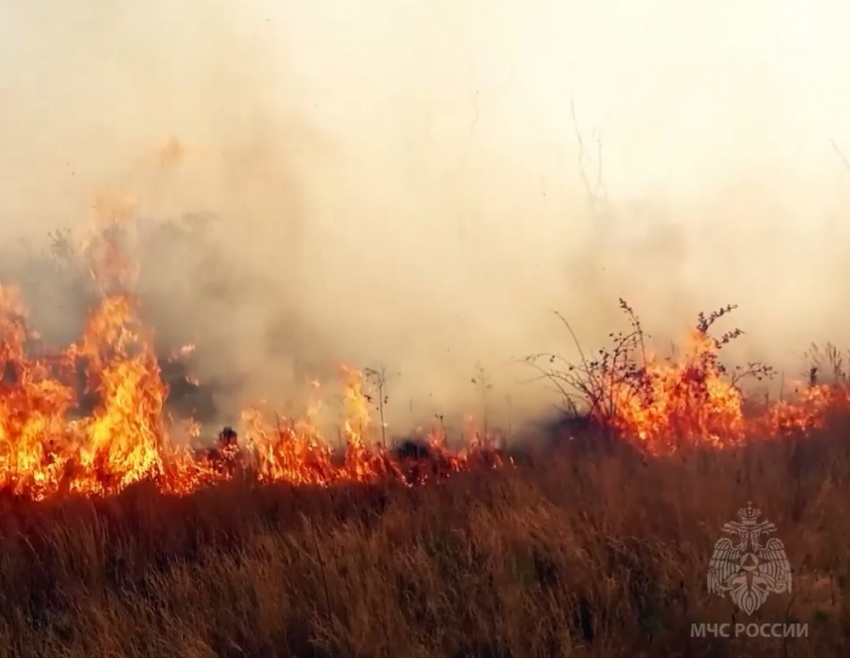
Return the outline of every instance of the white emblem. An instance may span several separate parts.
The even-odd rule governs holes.
[[[728,593],[732,601],[743,611],[749,615],[762,606],[770,593],[792,592],[791,570],[783,543],[775,536],[762,543],[762,539],[776,531],[775,525],[767,520],[757,521],[762,512],[754,507],[749,501],[746,508],[738,511],[739,520],[724,524],[723,531],[730,536],[719,539],[715,545],[707,576],[708,592],[724,597]]]

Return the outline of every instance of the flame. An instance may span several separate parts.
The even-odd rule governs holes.
[[[312,401],[304,419],[281,418],[263,403],[246,408],[241,415],[243,446],[224,433],[217,447],[193,452],[189,447],[201,430],[197,422],[172,423],[164,411],[169,389],[163,382],[150,331],[142,325],[130,290],[137,274],[135,264],[125,255],[115,230],[106,230],[88,244],[91,270],[104,296],[91,311],[82,337],[66,349],[33,356],[42,347],[37,334],[28,328],[26,309],[17,288],[0,285],[0,485],[7,493],[37,499],[64,494],[110,495],[140,481],[152,481],[163,491],[180,494],[244,474],[261,480],[326,485],[344,481],[373,481],[390,477],[410,485],[427,478],[381,448],[370,446],[371,421],[363,374],[349,366],[340,366],[345,414],[341,429],[347,446],[341,460],[316,428],[315,418],[323,406],[320,398]],[[455,453],[435,444],[441,471],[430,476],[466,469],[483,460],[499,465],[502,458],[483,444]],[[173,352],[169,359],[180,358],[192,352],[191,344]],[[108,214],[108,229],[125,217]],[[318,394],[320,382],[312,381],[313,391]]]
[[[345,450],[335,450],[318,429],[318,414],[325,409],[320,381],[310,381],[313,397],[303,418],[281,417],[265,402],[248,406],[241,414],[239,432],[224,430],[216,446],[198,450],[190,447],[200,435],[200,425],[192,419],[175,422],[165,412],[169,391],[162,378],[151,330],[142,324],[132,290],[138,276],[138,266],[126,253],[123,228],[133,218],[134,200],[103,197],[95,206],[95,225],[86,243],[91,273],[101,293],[79,340],[64,349],[49,351],[29,325],[26,307],[17,288],[0,284],[0,487],[8,494],[36,499],[67,494],[98,496],[114,494],[140,481],[153,482],[161,491],[184,495],[204,486],[241,477],[325,486],[341,482],[374,482],[390,478],[410,486],[474,467],[498,467],[504,462],[491,437],[480,433],[471,417],[466,419],[466,448],[449,450],[443,425],[420,432],[428,457],[404,458],[373,441],[375,430],[363,373],[347,365],[339,365],[343,412],[339,435]],[[608,372],[597,382],[608,402],[591,412],[648,453],[667,454],[686,446],[705,445],[721,448],[753,439],[811,432],[824,426],[833,410],[848,407],[848,389],[829,385],[805,386],[792,398],[754,408],[721,367],[716,357],[717,344],[703,332],[693,331],[683,356],[675,362],[648,356],[634,379]],[[193,353],[194,345],[185,345],[166,356],[172,361]]]
[[[229,446],[193,453],[188,446],[199,433],[199,425],[192,420],[180,427],[169,422],[164,411],[168,390],[161,377],[151,338],[139,322],[130,295],[106,297],[91,313],[84,336],[64,351],[39,359],[28,357],[26,346],[33,335],[26,330],[26,313],[16,289],[1,287],[0,362],[4,376],[0,386],[0,482],[7,492],[38,499],[64,493],[106,495],[118,492],[135,482],[151,480],[170,493],[187,493],[199,487],[237,476],[240,471],[251,471],[259,480],[325,485],[345,481],[375,481],[389,476],[411,485],[423,478],[405,473],[404,465],[382,448],[369,446],[370,415],[361,372],[349,367],[341,367],[345,416],[341,427],[347,445],[341,461],[316,428],[315,417],[322,405],[318,399],[311,404],[305,419],[280,418],[267,405],[257,404],[245,409],[241,418],[245,447]],[[469,468],[477,455],[489,451],[483,444],[455,453],[435,443],[447,473]],[[97,399],[90,413],[80,418],[73,417],[87,394]],[[74,375],[81,370],[86,374],[81,396],[73,385]]]
[[[659,360],[655,355],[648,355],[637,386],[630,380],[612,377],[605,385],[610,391],[610,414],[597,413],[598,420],[611,426],[649,453],[660,454],[675,452],[686,446],[730,447],[751,440],[785,436],[791,433],[806,433],[824,427],[830,411],[848,406],[848,397],[845,388],[824,384],[801,387],[792,399],[753,406],[745,397],[741,389],[730,381],[716,357],[719,346],[706,333],[694,330],[688,336],[688,348],[676,362]]]

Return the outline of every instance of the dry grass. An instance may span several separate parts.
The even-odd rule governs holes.
[[[519,459],[515,469],[463,474],[443,484],[410,490],[369,487],[320,491],[235,484],[180,499],[167,498],[141,487],[106,501],[65,500],[33,506],[7,503],[0,516],[0,655],[45,657],[358,656],[424,657],[633,656],[839,655],[850,627],[850,520],[845,508],[850,494],[850,444],[838,426],[828,436],[751,445],[737,453],[693,453],[673,459],[648,461],[621,447],[568,442]],[[689,622],[732,621],[735,609],[729,601],[708,597],[705,584],[707,564],[721,528],[750,498],[776,523],[794,569],[794,595],[773,595],[754,618],[773,622],[791,619],[810,623],[809,638],[787,640],[689,639]]]
[[[255,657],[522,658],[536,656],[846,656],[850,630],[850,458],[849,421],[839,419],[821,436],[756,443],[728,453],[692,451],[673,458],[645,459],[601,436],[557,442],[517,455],[517,468],[463,473],[442,484],[413,489],[372,486],[320,490],[235,483],[176,500],[141,485],[107,501],[61,500],[35,505],[0,499],[0,657]],[[794,570],[794,594],[773,595],[753,617],[756,622],[808,622],[808,638],[763,640],[690,638],[690,623],[749,622],[729,601],[707,595],[707,565],[722,525],[751,499],[778,528]],[[646,371],[642,329],[632,310],[622,302],[631,323],[626,334],[611,334],[612,347],[574,367],[548,355],[539,372],[562,391],[568,409],[576,396],[603,418],[611,412],[610,381],[633,383],[634,395],[645,395]],[[811,380],[825,375],[847,385],[834,350],[814,354]],[[698,320],[702,332],[729,308]],[[764,374],[757,363],[729,377]],[[719,337],[718,345],[739,335],[736,329]],[[41,277],[34,275],[23,283],[36,290]],[[59,277],[76,285],[83,277]],[[486,407],[486,383],[478,377]]]

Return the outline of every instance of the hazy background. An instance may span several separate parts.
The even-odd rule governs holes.
[[[161,239],[142,284],[146,307],[162,339],[195,340],[208,350],[197,365],[201,377],[233,381],[219,402],[288,397],[301,360],[318,370],[343,358],[359,366],[387,365],[394,419],[475,408],[474,364],[481,361],[494,380],[493,399],[512,394],[515,412],[548,403],[511,359],[554,348],[569,355],[571,347],[551,310],[564,312],[589,348],[618,326],[617,297],[625,296],[657,337],[677,338],[699,311],[738,302],[737,323],[749,333],[739,344],[741,358],[764,358],[796,373],[808,342],[829,339],[846,345],[850,176],[830,140],[850,157],[850,4],[842,1],[674,1],[386,0],[107,2],[92,0],[0,0],[0,238],[43,241],[55,227],[84,225],[98,195],[131,195],[141,217],[165,219],[210,212],[220,219],[210,238],[178,253]],[[40,323],[76,332],[83,304],[50,279],[56,273],[36,271],[27,274]],[[582,169],[597,200],[591,205]],[[600,145],[603,185],[597,186]]]

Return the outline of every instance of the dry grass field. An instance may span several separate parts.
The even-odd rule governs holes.
[[[288,425],[251,415],[246,434],[253,460],[242,469],[231,453],[193,455],[170,442],[168,368],[186,381],[185,368],[160,356],[135,313],[134,299],[119,292],[88,291],[92,304],[81,340],[50,353],[26,327],[23,303],[13,288],[0,286],[0,485],[0,657],[39,658],[273,658],[436,658],[816,656],[846,655],[850,628],[850,383],[840,352],[831,348],[813,352],[811,376],[788,399],[758,402],[744,396],[738,382],[771,375],[759,363],[727,370],[717,353],[742,332],[734,329],[712,336],[713,325],[733,308],[699,316],[686,349],[676,361],[649,357],[639,319],[623,300],[628,329],[590,356],[572,364],[544,354],[529,359],[529,365],[564,394],[565,405],[586,415],[516,440],[500,456],[482,435],[463,453],[432,442],[427,455],[394,455],[372,447],[381,432],[368,430],[370,398],[357,371],[345,370],[345,455],[329,453],[308,421]],[[775,525],[792,569],[792,591],[774,593],[749,617],[728,598],[709,593],[707,575],[715,544],[749,500]],[[806,624],[806,637],[693,637],[692,627],[703,625]],[[85,275],[60,276],[70,257],[53,255],[32,271],[48,271],[86,291]],[[124,285],[124,280],[94,266],[91,271]],[[41,280],[23,281],[23,296]],[[106,259],[121,275],[123,260]],[[436,470],[445,477],[410,477]]]
[[[574,441],[517,455],[515,468],[461,473],[445,482],[423,487],[345,486],[329,490],[232,482],[182,498],[169,498],[142,485],[106,500],[57,500],[38,504],[8,503],[0,516],[0,645],[3,656],[73,657],[375,656],[515,658],[537,656],[825,656],[845,653],[850,625],[850,524],[846,510],[850,489],[850,445],[843,425],[822,436],[754,443],[733,451],[691,451],[672,458],[645,458],[615,445]],[[792,594],[772,595],[750,620],[727,599],[709,596],[705,585],[708,563],[722,527],[750,499],[775,523],[795,573]],[[808,622],[808,638],[690,638],[691,622]]]

